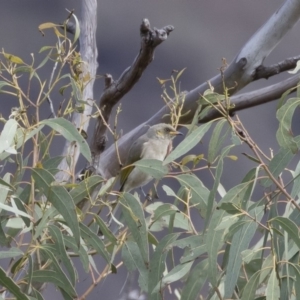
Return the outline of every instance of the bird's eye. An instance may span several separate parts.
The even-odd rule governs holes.
[[[166,127],[165,130],[165,132],[169,133],[171,130],[170,128]]]

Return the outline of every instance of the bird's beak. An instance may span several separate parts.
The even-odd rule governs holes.
[[[169,134],[173,136],[182,135],[183,135],[181,132],[177,131],[171,131]]]

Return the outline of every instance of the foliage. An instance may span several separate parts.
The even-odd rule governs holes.
[[[42,299],[41,284],[52,283],[58,288],[65,299],[85,299],[97,284],[108,276],[117,276],[118,269],[124,264],[129,272],[137,271],[140,290],[148,294],[148,299],[163,299],[165,294],[171,291],[175,298],[189,300],[202,298],[211,299],[300,299],[300,290],[296,282],[300,279],[299,256],[300,240],[298,227],[300,223],[299,188],[300,163],[295,169],[287,169],[299,147],[300,138],[292,136],[291,121],[300,98],[282,99],[277,115],[279,124],[276,136],[280,149],[274,156],[264,153],[252,139],[238,117],[231,117],[229,113],[231,106],[227,93],[218,96],[211,88],[199,100],[199,107],[184,139],[169,155],[164,162],[140,161],[135,166],[157,178],[165,177],[177,182],[180,187],[175,190],[163,183],[163,189],[172,204],[158,201],[143,204],[143,199],[137,194],[124,193],[116,197],[114,178],[107,180],[95,175],[77,182],[72,157],[66,157],[72,171],[70,182],[57,182],[56,176],[62,157],[52,157],[51,152],[58,135],[79,145],[78,150],[89,161],[91,157],[90,150],[79,129],[75,128],[68,118],[73,111],[81,112],[85,103],[80,96],[89,79],[80,76],[80,57],[71,41],[53,23],[45,23],[39,29],[53,28],[58,39],[57,45],[53,47],[43,47],[40,52],[47,53],[44,60],[36,68],[34,61],[28,65],[20,58],[2,51],[0,92],[13,97],[19,101],[19,107],[14,108],[10,116],[0,118],[4,125],[0,137],[0,156],[2,172],[0,182],[0,227],[1,259],[11,259],[7,269],[0,268],[1,296],[19,299]],[[254,166],[237,185],[226,191],[222,185],[224,161],[238,159],[229,152],[243,143],[253,152],[245,155],[253,162]],[[185,95],[177,90],[180,73],[172,76],[170,80],[159,80],[164,89],[163,97],[169,106],[174,126],[178,126]],[[40,114],[44,102],[51,104],[51,95],[59,92],[65,95],[69,89],[70,94],[66,105],[59,110],[58,117],[40,120]],[[72,260],[74,256],[79,258],[85,271],[94,281],[83,295],[77,296],[76,284],[81,278]],[[198,119],[211,109],[216,109],[220,112],[221,118],[198,126]],[[208,153],[196,153],[194,148],[209,131],[210,139]],[[53,72],[48,80],[42,80],[37,72],[49,61],[53,62]],[[199,178],[203,171],[212,175],[213,186],[205,186]],[[118,227],[108,226],[104,217],[108,208]],[[39,85],[38,98],[31,97],[30,88],[33,81]],[[95,260],[99,255],[107,265],[100,271]],[[122,214],[120,218],[114,215],[116,202],[120,203]],[[24,90],[19,82],[27,74],[28,84]],[[174,97],[169,96],[166,85],[170,82]],[[30,121],[29,105],[35,111],[34,118]],[[197,229],[201,219],[203,223],[201,230]],[[288,181],[286,174],[291,175],[292,179]],[[15,172],[7,172],[8,167]]]

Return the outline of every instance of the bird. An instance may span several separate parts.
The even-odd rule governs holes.
[[[144,159],[154,159],[158,160],[163,161],[170,152],[172,148],[172,141],[174,137],[178,135],[182,135],[182,133],[178,131],[172,126],[168,124],[164,123],[160,123],[152,126],[148,129],[146,133],[139,137],[132,145],[129,150],[127,159],[124,167],[121,171],[120,178],[120,192],[129,192],[134,189],[145,185],[150,182],[153,178],[152,176],[143,172],[137,168],[132,164],[139,160]]]

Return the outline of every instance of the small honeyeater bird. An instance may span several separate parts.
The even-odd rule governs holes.
[[[121,185],[120,192],[128,192],[133,189],[144,186],[153,179],[153,177],[143,172],[134,166],[130,166],[132,164],[139,160],[144,159],[155,159],[163,161],[170,152],[172,148],[172,139],[176,136],[183,133],[176,131],[176,129],[169,124],[161,123],[156,125],[151,126],[146,133],[138,138],[132,145],[129,151],[125,166],[128,166],[121,170],[120,181]]]

